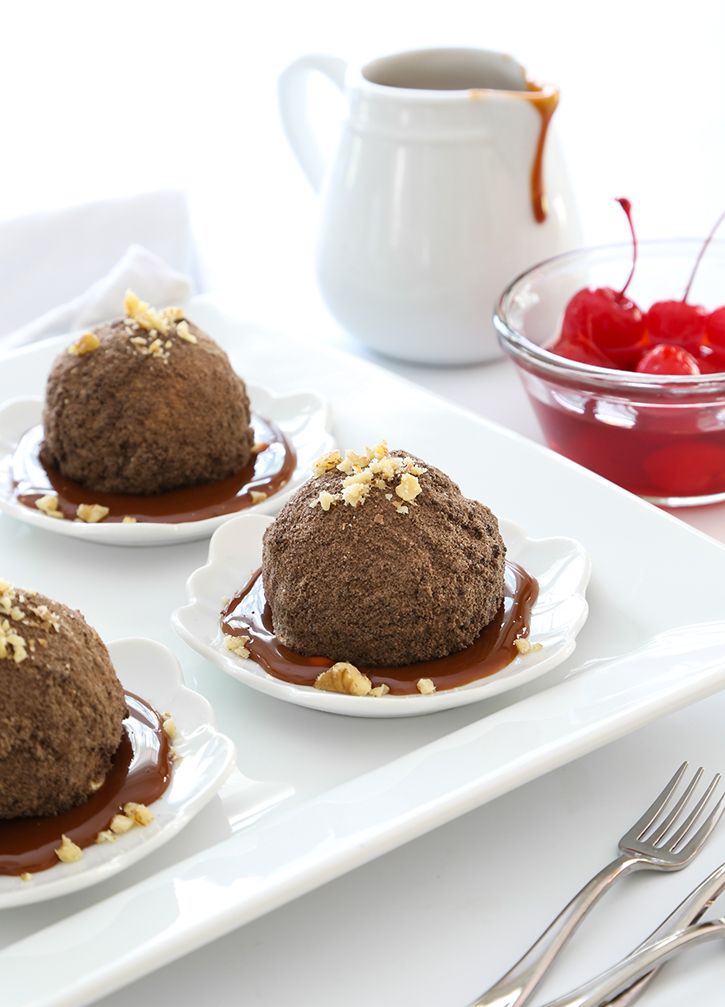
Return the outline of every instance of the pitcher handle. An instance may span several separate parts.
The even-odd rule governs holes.
[[[304,173],[315,191],[320,192],[325,166],[323,157],[310,127],[307,97],[307,77],[312,72],[318,72],[329,78],[340,90],[344,91],[344,82],[347,65],[343,59],[325,54],[309,54],[295,60],[281,74],[278,81],[278,96],[281,119],[287,139]]]

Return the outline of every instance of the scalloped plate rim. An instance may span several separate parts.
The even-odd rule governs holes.
[[[200,520],[173,523],[153,522],[95,524],[73,521],[54,520],[16,501],[8,486],[8,472],[12,454],[20,438],[30,427],[18,431],[11,418],[23,406],[37,406],[39,413],[43,403],[43,396],[17,396],[0,403],[0,512],[25,523],[43,530],[96,543],[132,547],[140,547],[180,543],[208,538],[226,522],[240,516],[239,511]],[[307,470],[312,460],[334,447],[335,439],[332,433],[332,416],[328,401],[317,392],[302,388],[289,393],[276,394],[265,387],[251,384],[247,386],[251,401],[264,396],[280,407],[299,398],[306,399],[311,408],[306,425],[313,429],[319,427],[319,441],[306,452],[303,463],[297,466],[289,482],[278,492],[262,503],[252,505],[248,511],[258,514],[275,514],[308,476]],[[40,414],[34,422],[40,422]]]
[[[144,638],[128,637],[109,642],[108,649],[114,663],[121,666],[118,675],[125,687],[130,689],[133,674],[123,669],[124,652],[145,650],[155,669],[163,668],[163,676],[152,684],[144,698],[156,707],[154,696],[169,690],[179,699],[169,701],[177,710],[185,703],[183,720],[189,717],[189,738],[181,738],[182,752],[185,741],[194,745],[186,754],[200,756],[206,751],[214,757],[213,773],[202,787],[184,798],[174,814],[157,828],[138,829],[118,838],[114,844],[88,847],[84,852],[84,858],[76,864],[59,864],[35,875],[25,883],[14,876],[0,875],[0,910],[42,902],[81,890],[109,879],[149,855],[179,834],[216,794],[236,765],[236,752],[234,742],[216,728],[213,708],[204,696],[185,685],[180,662],[169,648],[159,642]],[[166,808],[174,795],[174,774],[167,790],[151,807]]]
[[[591,562],[581,543],[568,537],[530,538],[518,524],[502,519],[500,523],[506,539],[514,539],[514,549],[522,550],[524,546],[535,548],[546,543],[560,544],[580,566],[576,586],[567,599],[559,599],[557,606],[575,601],[575,614],[557,630],[563,637],[549,653],[544,650],[524,657],[518,656],[499,673],[456,689],[443,690],[430,696],[353,697],[286,683],[266,673],[254,661],[241,659],[220,650],[218,629],[212,636],[208,624],[206,636],[200,638],[187,621],[198,614],[210,621],[213,615],[217,626],[222,597],[215,604],[207,595],[199,593],[199,583],[213,571],[226,566],[230,577],[236,575],[238,587],[244,580],[238,575],[233,544],[239,542],[239,532],[246,527],[252,536],[257,525],[261,545],[261,533],[274,519],[261,515],[239,515],[215,533],[210,542],[207,562],[190,574],[186,586],[188,602],[174,611],[171,623],[184,642],[227,674],[250,687],[281,700],[315,710],[340,714],[375,718],[426,715],[483,700],[524,685],[549,671],[568,658],[575,649],[577,636],[588,616],[588,604],[585,595],[591,572]]]

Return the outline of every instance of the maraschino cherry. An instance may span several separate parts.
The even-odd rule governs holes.
[[[696,259],[682,299],[656,302],[650,308],[646,315],[645,325],[649,343],[680,346],[696,353],[703,344],[705,336],[707,313],[703,307],[688,303],[689,294],[696,274],[703,256],[723,218],[724,214],[717,221],[704,242]]]
[[[642,313],[636,304],[625,296],[634,274],[637,258],[637,242],[632,220],[630,200],[618,197],[618,202],[626,215],[632,238],[632,266],[626,282],[620,292],[610,288],[582,289],[575,294],[567,305],[559,341],[550,349],[555,353],[587,363],[618,368],[634,368],[644,346],[644,326]]]
[[[641,373],[671,375],[694,375],[702,373],[698,362],[694,356],[682,347],[663,343],[647,350],[642,356],[636,367],[636,371]]]

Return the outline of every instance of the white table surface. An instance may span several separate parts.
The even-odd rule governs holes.
[[[286,149],[275,110],[274,77],[287,61],[312,48],[352,57],[429,44],[472,44],[513,51],[538,75],[563,85],[558,126],[576,183],[587,243],[623,239],[622,222],[611,197],[632,196],[642,238],[704,233],[722,208],[725,133],[722,126],[724,8],[707,0],[649,5],[613,0],[604,7],[524,0],[514,4],[471,5],[469,0],[450,0],[443,8],[373,0],[362,9],[315,0],[255,6],[253,20],[244,6],[218,3],[157,5],[132,1],[110,23],[106,6],[84,2],[75,19],[59,4],[44,4],[42,32],[36,5],[15,5],[15,42],[6,46],[0,78],[12,98],[3,110],[7,135],[22,139],[5,162],[0,216],[175,184],[187,189],[211,286],[232,288],[240,315],[291,330],[300,325],[322,340],[353,348],[329,320],[316,295],[312,260],[317,203]],[[502,972],[588,877],[614,854],[616,842],[684,756],[713,770],[725,768],[725,693],[678,713],[520,789],[324,887],[100,1001],[101,1007],[126,1007],[130,1003],[220,1007],[341,1006],[445,1007],[465,1004]],[[595,911],[543,992],[552,996],[619,957],[649,932],[680,898],[725,857],[725,824],[693,866],[678,875],[631,877]],[[511,366],[503,362],[481,368],[442,370],[390,364],[396,371],[534,438],[540,434]],[[725,959],[719,946],[709,946],[674,964],[640,1002],[657,1007],[722,1004]],[[136,151],[133,136],[176,137],[182,153],[168,157]],[[725,506],[682,515],[725,542]],[[163,39],[164,57],[146,59],[142,72],[122,73],[140,51],[154,53],[153,40]],[[32,35],[32,61],[22,41]]]

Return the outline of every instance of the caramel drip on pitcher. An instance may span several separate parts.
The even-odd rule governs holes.
[[[542,85],[526,80],[527,92],[523,95],[536,109],[540,116],[540,127],[531,174],[530,188],[531,192],[532,208],[535,220],[539,223],[543,223],[548,215],[548,207],[543,178],[543,162],[547,136],[551,120],[559,102],[560,92],[554,87],[550,85]]]

